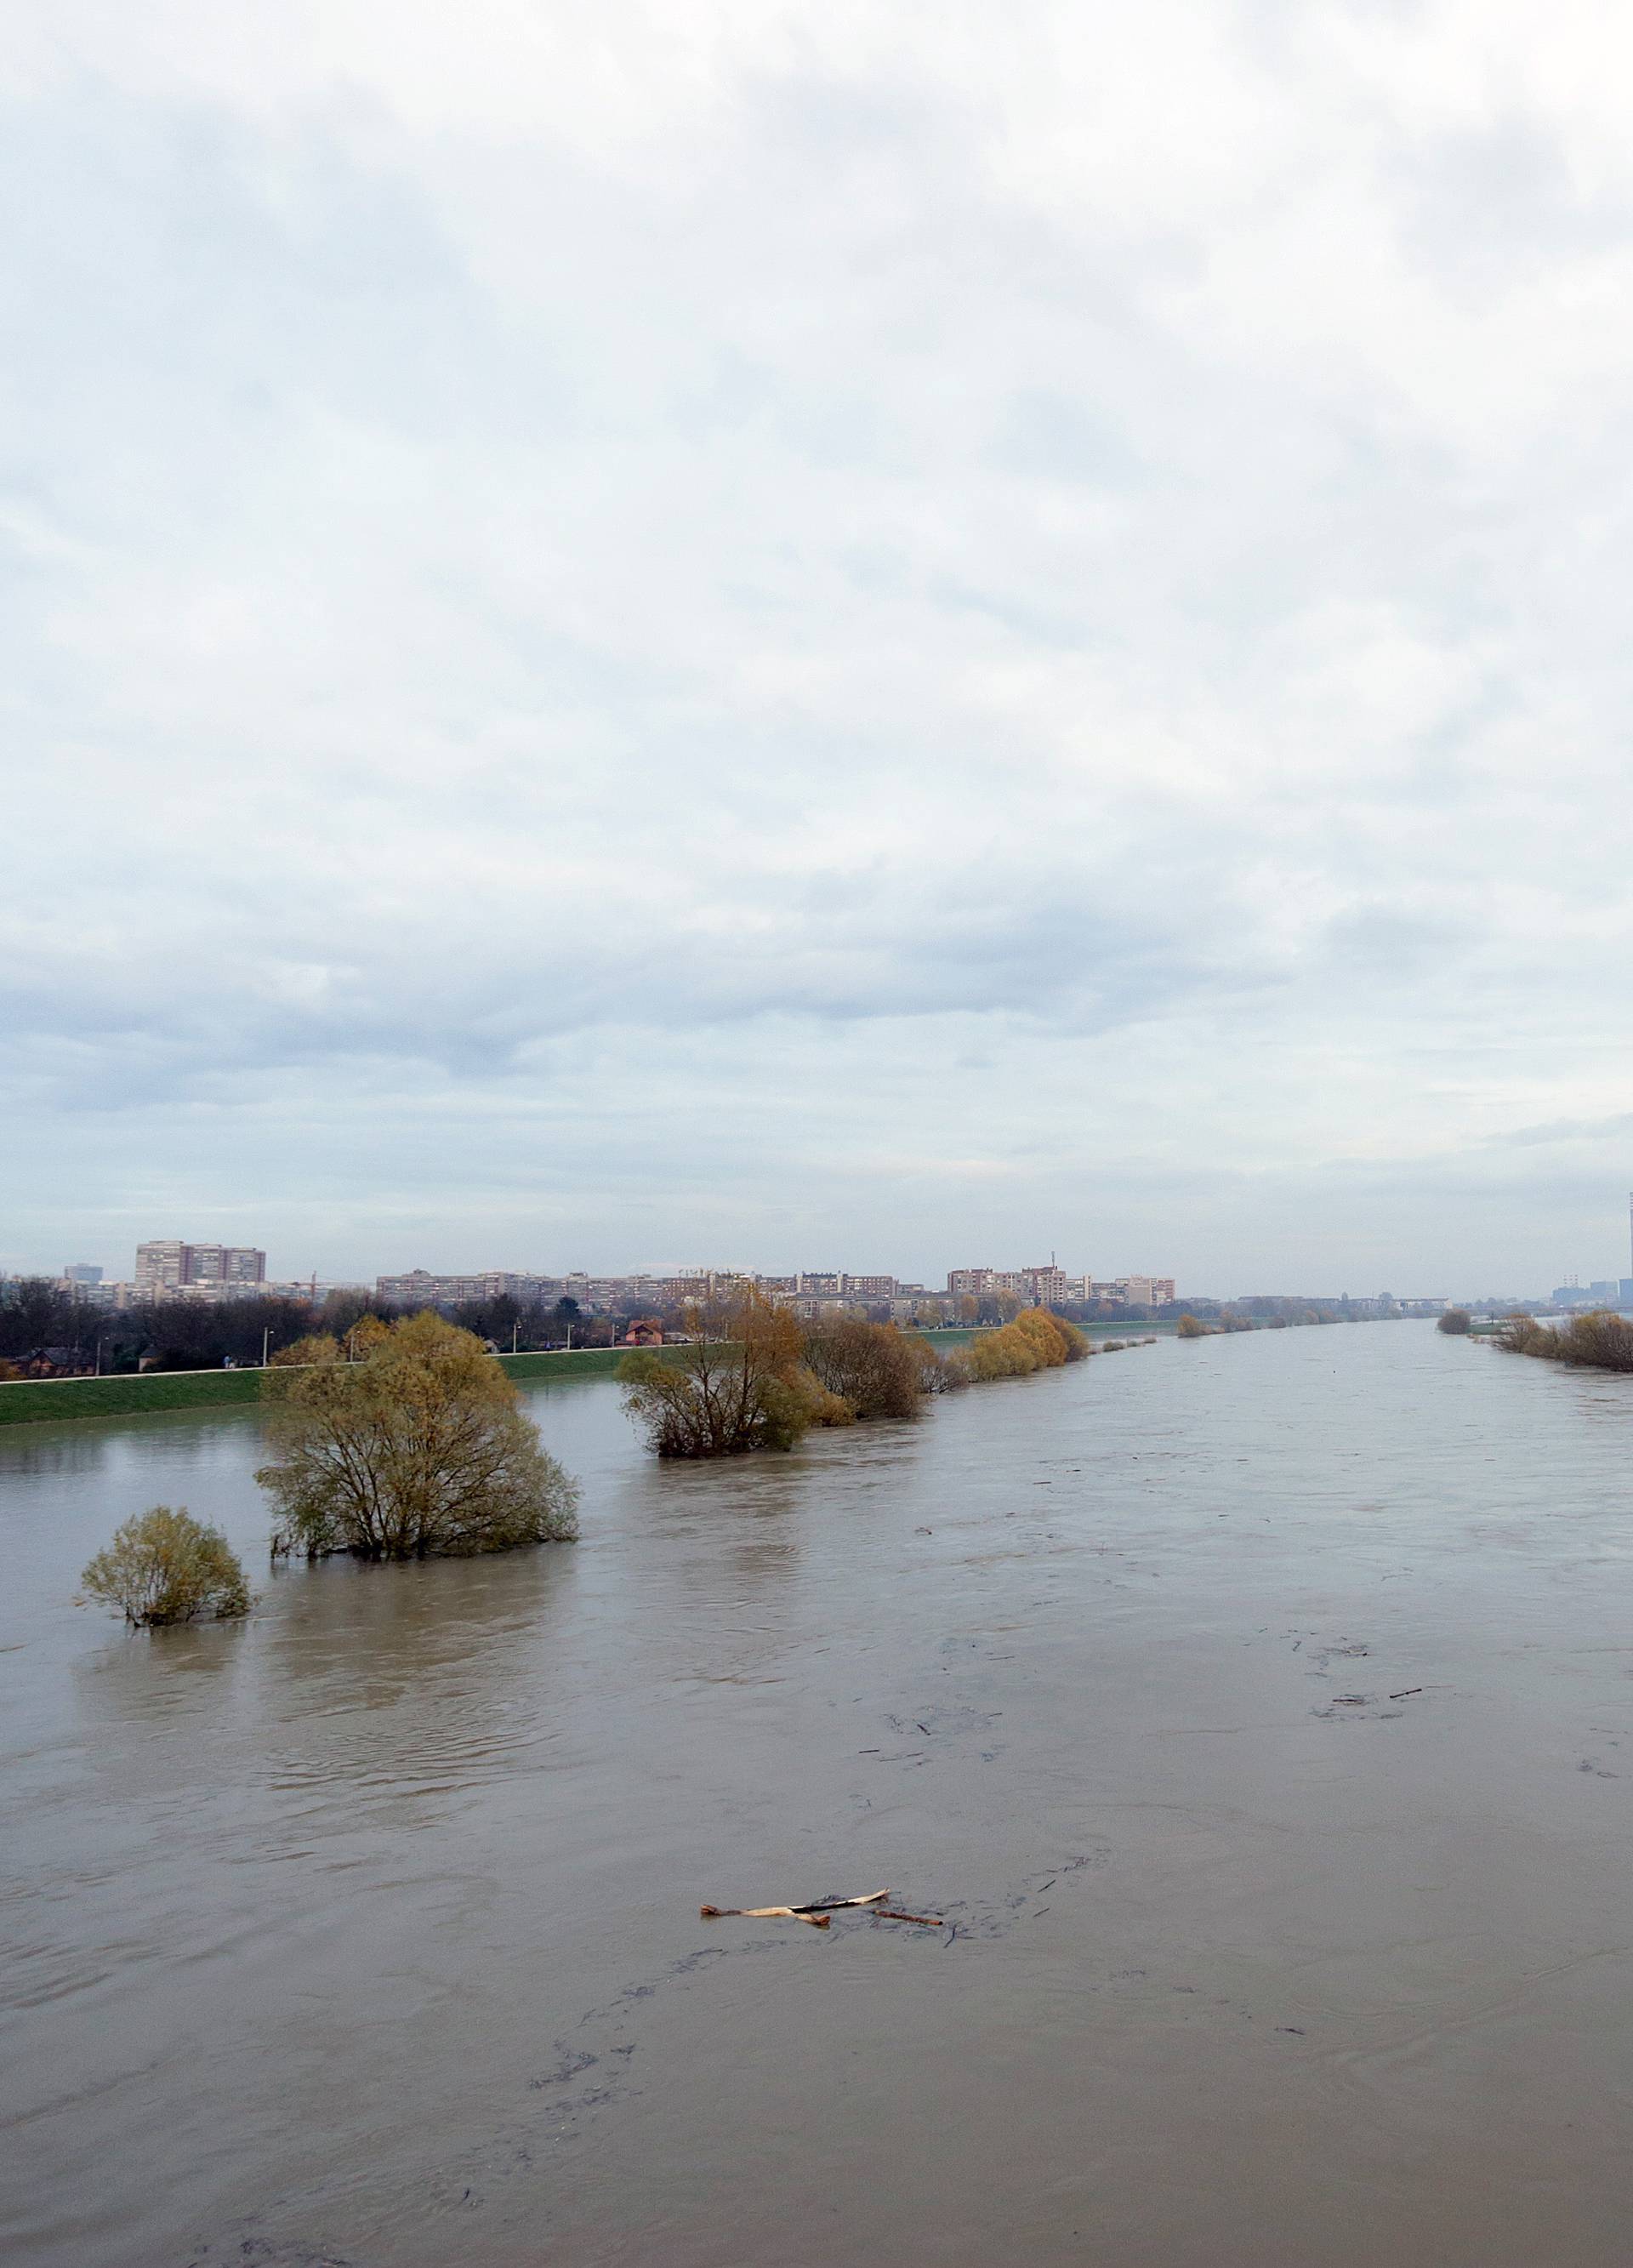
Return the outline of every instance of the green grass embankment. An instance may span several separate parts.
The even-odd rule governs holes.
[[[0,1425],[151,1414],[183,1410],[246,1406],[259,1402],[262,1373],[257,1368],[134,1374],[40,1381],[0,1382]],[[519,1385],[565,1379],[612,1377],[627,1350],[619,1347],[526,1351],[497,1358],[507,1373]],[[1085,1327],[1091,1336],[1143,1336],[1173,1329],[1172,1325],[1095,1324]],[[966,1344],[975,1333],[967,1328],[953,1327],[923,1334],[938,1346]]]
[[[259,1402],[262,1373],[259,1368],[134,1374],[40,1381],[0,1382],[0,1425],[150,1414],[181,1410],[242,1406]],[[598,1348],[536,1351],[498,1357],[503,1368],[520,1385],[554,1379],[612,1376],[626,1349]]]

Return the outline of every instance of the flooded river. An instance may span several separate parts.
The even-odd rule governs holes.
[[[253,1621],[139,1638],[72,1600],[78,1569],[124,1516],[159,1500],[216,1519],[265,1571],[254,1414],[179,1416],[0,1432],[4,1883],[3,2251],[13,2268],[343,2263],[353,2268],[1092,2264],[1097,2268],[1617,2268],[1633,2254],[1633,1381],[1569,1374],[1401,1323],[1160,1344],[961,1396],[909,1425],[822,1436],[798,1455],[680,1470],[645,1459],[604,1382],[532,1393],[547,1443],[585,1482],[582,1543],[489,1563],[264,1572]],[[699,1920],[699,1904],[756,1904],[882,1888],[949,1927]]]

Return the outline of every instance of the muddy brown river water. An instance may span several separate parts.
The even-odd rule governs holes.
[[[1127,2268],[1617,2268],[1633,2257],[1633,1381],[1569,1374],[1397,1323],[1162,1344],[960,1396],[908,1425],[821,1437],[797,1456],[679,1470],[644,1459],[606,1383],[534,1391],[545,1440],[585,1481],[582,1544],[486,1564],[266,1572],[252,1622],[135,1638],[71,1598],[83,1562],[130,1511],[166,1500],[218,1520],[264,1569],[254,1413],[166,1417],[0,1432],[4,2258],[16,2268],[344,2263],[354,2268],[1057,2263]],[[754,1904],[884,1888],[949,1928],[699,1920],[699,1904]]]

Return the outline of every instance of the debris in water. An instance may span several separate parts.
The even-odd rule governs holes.
[[[771,1905],[756,1909],[722,1909],[708,1904],[700,1908],[701,1918],[793,1918],[805,1921],[813,1927],[828,1928],[831,1911],[845,1908],[876,1906],[889,1896],[888,1889],[862,1896],[821,1900],[801,1905]]]
[[[1388,1697],[1392,1701],[1421,1694],[1424,1689],[1419,1688],[1405,1689],[1398,1692],[1393,1692]]]
[[[709,1904],[700,1906],[700,1918],[791,1918],[804,1921],[816,1928],[828,1929],[833,1912],[846,1910],[866,1909],[875,1917],[938,1928],[947,1926],[944,1919],[909,1913],[886,1907],[883,1902],[891,1895],[887,1889],[877,1892],[851,1897],[829,1898],[797,1905],[771,1905],[753,1909],[723,1909]]]

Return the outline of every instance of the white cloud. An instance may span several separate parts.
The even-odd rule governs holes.
[[[524,1256],[627,1259],[711,1248],[769,1264],[839,1248],[916,1272],[977,1243],[1318,1288],[1375,1264],[1535,1280],[1610,1264],[1621,1134],[1501,1147],[1513,1128],[1617,1118],[1629,897],[1622,588],[1633,164],[1600,10],[1160,4],[1138,11],[771,6],[96,5],[24,5],[0,98],[11,316],[0,429],[0,638],[11,690],[0,931],[12,1117],[27,1129],[0,1265],[229,1213],[321,1267]]]

